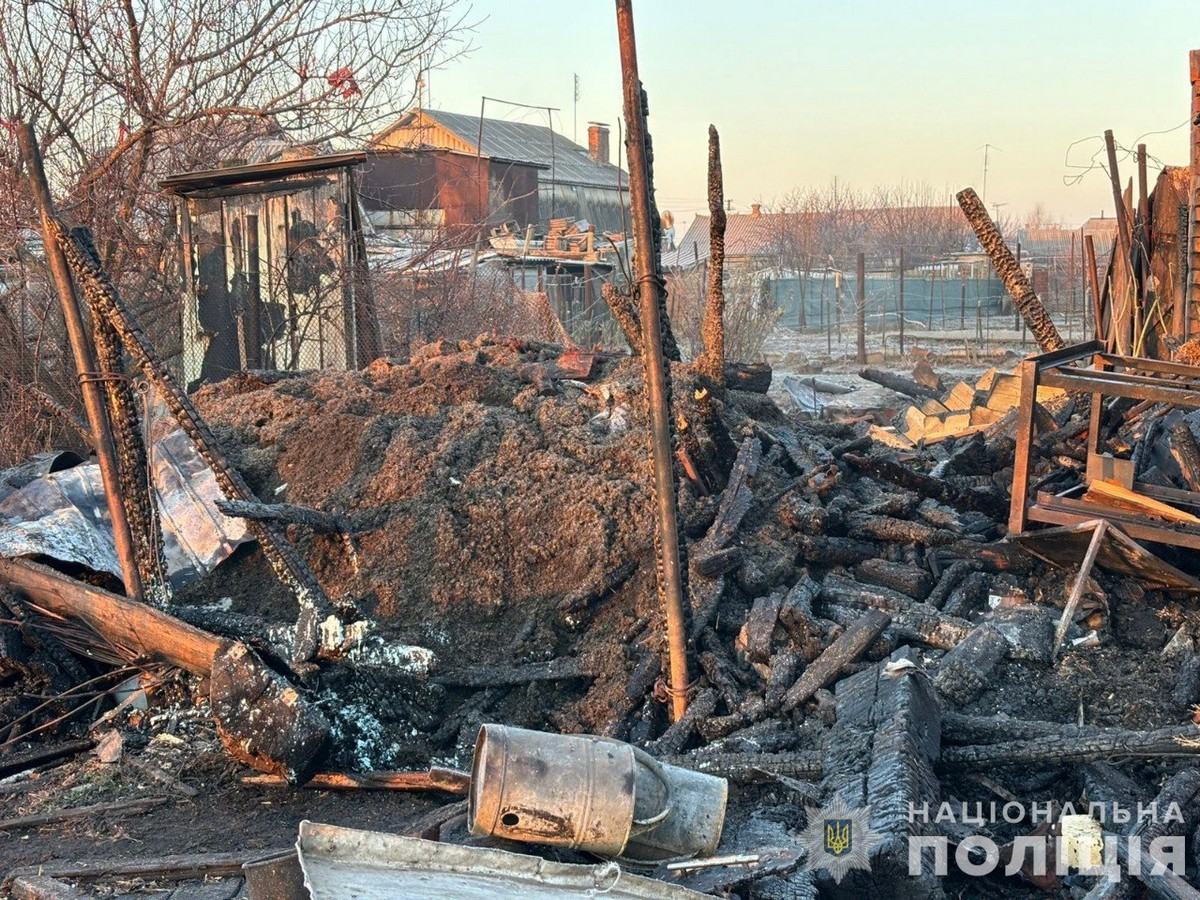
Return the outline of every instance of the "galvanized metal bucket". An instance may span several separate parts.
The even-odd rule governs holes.
[[[722,832],[728,797],[728,784],[726,779],[672,765],[660,764],[670,786],[671,810],[660,822],[631,836],[621,857],[633,861],[655,861],[713,855],[717,850]],[[639,779],[637,789],[640,810],[642,796],[654,791],[653,785],[645,785]]]
[[[481,727],[474,753],[467,815],[470,832],[524,842],[557,845],[611,857],[620,856],[631,836],[649,830],[667,819],[672,811],[671,784],[661,766],[644,752],[624,743],[589,735],[558,735],[487,723]],[[650,808],[636,801],[640,771],[643,784],[657,784],[657,802]]]

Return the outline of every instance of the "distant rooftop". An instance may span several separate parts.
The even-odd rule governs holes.
[[[432,146],[445,147],[473,154],[477,152],[491,158],[530,163],[546,169],[539,173],[539,180],[611,188],[628,187],[628,176],[612,163],[595,161],[589,155],[588,150],[543,125],[489,118],[484,118],[480,146],[480,117],[472,115],[425,109],[409,111],[371,140],[371,147]]]

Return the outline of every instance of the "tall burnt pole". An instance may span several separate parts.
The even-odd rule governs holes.
[[[638,71],[632,7],[632,0],[615,0],[622,72],[627,155],[630,179],[630,199],[636,276],[642,337],[645,387],[649,416],[649,430],[653,467],[653,486],[656,528],[655,538],[660,599],[665,612],[669,653],[670,692],[673,716],[676,720],[687,710],[687,691],[690,683],[687,653],[686,568],[678,530],[670,404],[670,374],[666,362],[674,343],[665,319],[665,286],[660,269],[660,248],[656,241],[651,175],[651,158],[646,121],[645,99]]]
[[[55,211],[33,125],[21,122],[16,134],[32,195],[39,212],[45,254],[51,278],[60,300],[69,341],[73,352],[84,406],[93,439],[113,531],[115,548],[128,597],[143,599],[143,586],[137,562],[126,508],[123,503],[116,452],[100,372],[65,256],[57,241],[53,221]]]
[[[1065,345],[1051,318],[1029,282],[977,194],[972,188],[967,188],[957,194],[956,198],[966,219],[973,229],[983,249],[990,259],[1006,290],[1013,299],[1015,308],[1028,327],[1043,352],[1060,349]]]

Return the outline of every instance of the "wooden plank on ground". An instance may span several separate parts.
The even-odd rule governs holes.
[[[1194,525],[1200,525],[1200,518],[1168,504],[1136,492],[1117,484],[1104,481],[1094,481],[1083,496],[1085,501],[1124,510],[1128,510],[1170,522]]]
[[[975,388],[960,380],[943,400],[948,409],[957,411],[970,410],[974,402]]]

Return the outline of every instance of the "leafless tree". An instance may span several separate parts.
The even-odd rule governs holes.
[[[73,220],[91,226],[109,271],[120,280],[130,268],[144,273],[158,269],[172,215],[157,190],[157,179],[172,172],[205,167],[240,152],[257,137],[287,135],[306,142],[356,141],[367,136],[404,108],[413,95],[420,70],[462,50],[463,14],[452,0],[97,0],[0,0],[0,120],[35,122],[48,164]]]
[[[162,176],[243,159],[253,144],[267,137],[336,148],[358,145],[412,102],[420,73],[467,49],[469,7],[455,0],[99,0],[0,0],[0,308],[1,349],[5,371],[23,383],[74,382],[68,356],[58,348],[63,332],[27,227],[33,224],[32,208],[16,168],[15,122],[33,122],[61,210],[72,225],[90,226],[108,272],[167,357],[179,342],[180,277],[174,207],[157,188]]]

